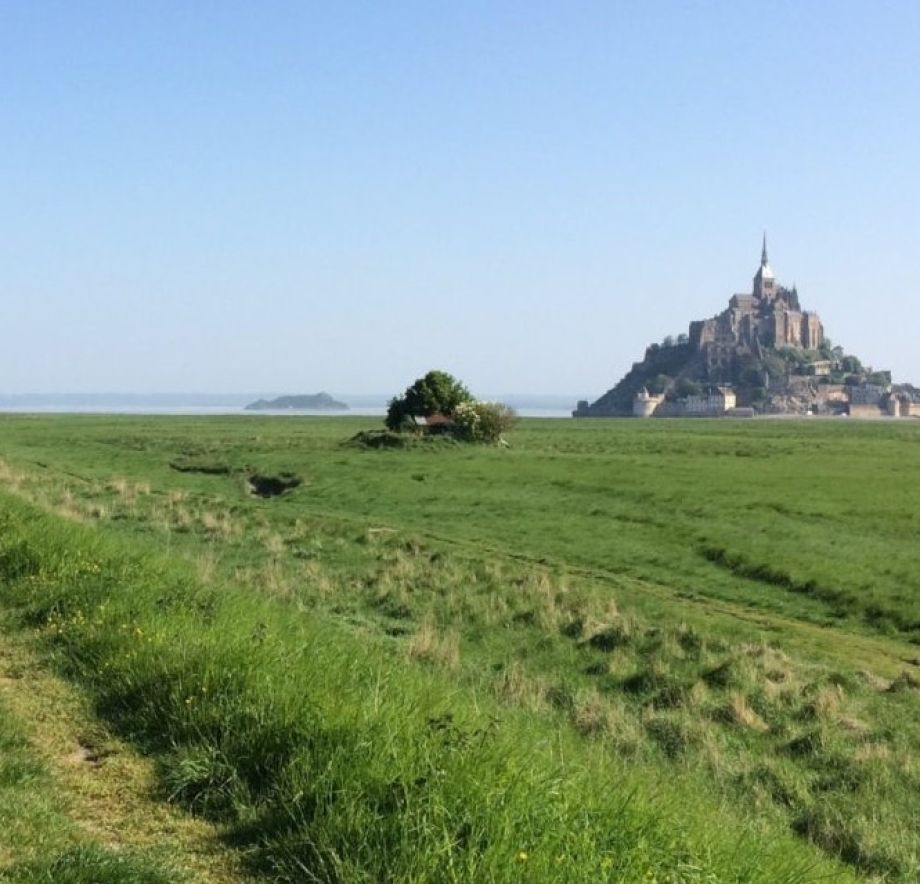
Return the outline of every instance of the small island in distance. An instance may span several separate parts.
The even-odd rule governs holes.
[[[260,399],[245,406],[245,410],[322,410],[337,411],[348,410],[349,405],[335,399],[326,392],[320,392],[316,394],[290,395],[280,396],[272,400]]]

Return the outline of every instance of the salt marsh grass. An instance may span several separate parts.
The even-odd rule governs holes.
[[[681,804],[692,794],[685,785],[658,795],[628,770],[546,720],[530,719],[524,711],[504,711],[436,674],[399,662],[378,642],[359,642],[332,622],[292,620],[283,607],[261,596],[225,589],[218,593],[198,583],[190,571],[121,553],[87,528],[53,523],[11,504],[5,513],[0,561],[7,609],[35,626],[64,671],[84,685],[105,721],[159,759],[164,793],[190,810],[230,826],[234,839],[247,841],[254,870],[278,880],[528,880],[593,881],[604,879],[704,880],[742,875],[744,880],[808,880],[812,858],[794,843],[748,844],[751,833],[727,822],[716,836]],[[451,640],[423,619],[422,631],[408,643],[425,662],[456,664]],[[579,703],[580,721],[604,718],[600,696]],[[695,794],[693,804],[719,816],[718,803]],[[745,843],[744,859],[735,853]]]
[[[5,534],[7,603],[39,631],[63,667],[95,696],[101,713],[161,761],[164,793],[200,814],[228,823],[251,848],[260,874],[293,880],[306,869],[319,880],[640,880],[650,873],[662,880],[914,880],[920,875],[918,631],[914,500],[902,477],[920,458],[920,427],[717,422],[523,422],[509,449],[364,451],[339,445],[361,421],[89,420],[35,427],[12,419],[0,427],[6,462],[0,481],[8,491],[47,510],[72,508],[87,522],[64,527],[23,510]],[[267,501],[251,496],[242,480],[256,462],[264,475],[291,471],[310,481]],[[67,449],[54,437],[81,432],[82,449]],[[15,533],[31,552],[22,559],[7,542]],[[104,577],[87,572],[97,550]],[[810,476],[791,492],[788,474]],[[421,860],[420,850],[442,858],[447,866]],[[47,468],[29,469],[37,448]]]

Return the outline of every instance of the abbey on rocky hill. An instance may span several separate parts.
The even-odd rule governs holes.
[[[769,264],[764,234],[760,265],[754,277],[751,292],[732,295],[726,309],[713,318],[690,322],[688,333],[647,347],[643,361],[635,363],[618,384],[593,403],[581,400],[573,413],[575,417],[712,415],[761,412],[778,413],[867,413],[863,416],[920,414],[920,397],[910,385],[892,388],[890,374],[863,367],[858,358],[847,355],[827,339],[818,314],[802,309],[795,285],[790,290],[779,284]]]

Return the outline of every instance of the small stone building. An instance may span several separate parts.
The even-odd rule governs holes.
[[[682,403],[687,416],[719,416],[736,407],[736,395],[731,387],[720,386],[712,388],[706,393],[687,396],[684,400],[677,400]]]
[[[660,395],[650,395],[647,389],[644,385],[636,396],[633,405],[633,416],[638,417],[651,417],[659,406],[664,397]]]

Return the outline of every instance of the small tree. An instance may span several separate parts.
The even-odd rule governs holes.
[[[892,379],[890,370],[882,370],[878,371],[873,371],[867,376],[866,381],[869,384],[880,386],[887,386],[891,384]]]
[[[415,416],[429,416],[438,412],[451,417],[459,404],[471,401],[472,397],[467,388],[458,380],[448,373],[440,370],[432,370],[409,386],[401,397],[395,397],[390,401],[385,422],[388,429],[398,431],[405,429]]]
[[[702,390],[701,384],[689,378],[683,377],[678,379],[675,385],[675,392],[678,397],[683,397],[700,394]]]
[[[645,385],[648,392],[652,395],[658,395],[664,392],[671,382],[671,378],[664,374],[659,374],[654,377],[647,380]]]
[[[764,372],[762,367],[756,364],[750,364],[743,368],[740,375],[740,379],[741,385],[753,388],[762,386],[764,382]]]

